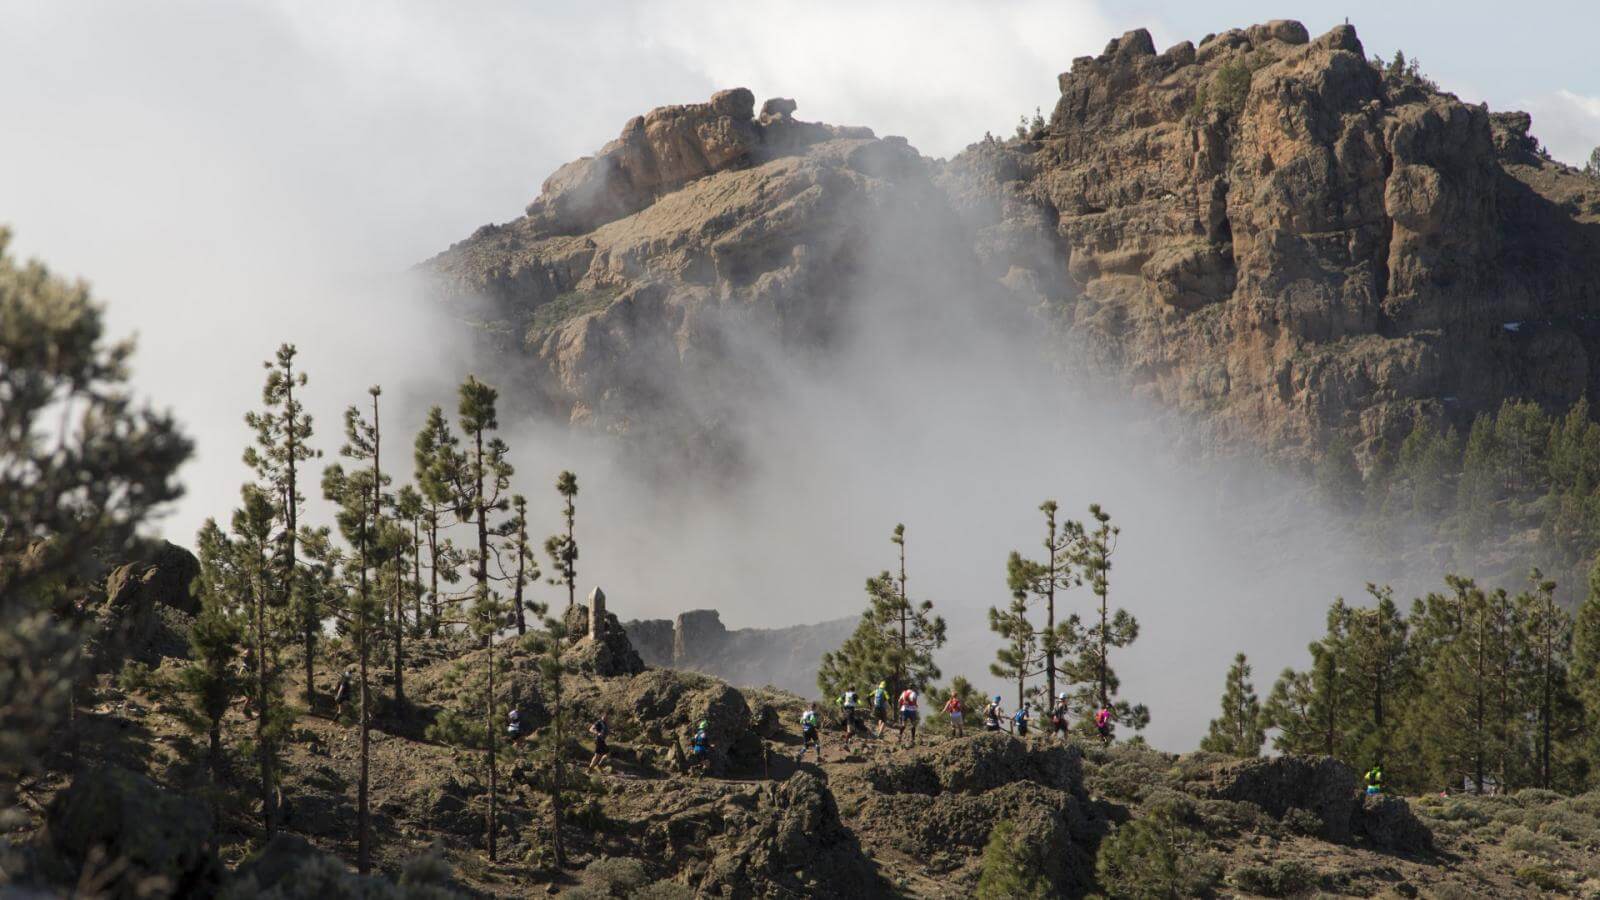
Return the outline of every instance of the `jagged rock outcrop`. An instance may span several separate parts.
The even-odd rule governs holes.
[[[1405,73],[1385,73],[1369,61],[1353,27],[1341,26],[1313,40],[1298,22],[1274,22],[1156,51],[1146,31],[1130,32],[1060,76],[1061,97],[1047,125],[1017,142],[977,144],[952,162],[940,178],[978,234],[979,252],[992,277],[1028,286],[1032,299],[1059,305],[1098,368],[1169,405],[1204,417],[1218,442],[1247,442],[1292,454],[1318,446],[1335,430],[1360,442],[1402,435],[1419,415],[1449,418],[1517,394],[1561,405],[1600,385],[1595,330],[1585,323],[1600,297],[1600,219],[1589,205],[1551,202],[1561,193],[1600,199],[1600,184],[1535,154],[1526,114],[1492,115]],[[1529,322],[1528,330],[1507,330],[1507,322]]]
[[[182,657],[188,654],[187,634],[200,603],[193,589],[200,570],[198,559],[187,550],[165,541],[153,550],[148,559],[127,563],[112,570],[105,581],[106,600],[90,611],[95,621],[88,655],[97,671],[113,671],[128,659],[154,666],[164,657]]]
[[[1322,823],[1321,836],[1329,841],[1348,841],[1352,834],[1352,822],[1359,807],[1356,775],[1348,766],[1330,757],[1285,756],[1245,760],[1224,764],[1212,770],[1210,784],[1198,783],[1194,786],[1207,797],[1253,804],[1274,818],[1283,819],[1293,808],[1309,813]]]
[[[867,768],[865,779],[874,790],[863,801],[860,819],[892,834],[891,843],[937,872],[954,870],[982,849],[996,823],[1005,819],[1017,825],[1016,839],[1043,850],[1048,880],[1062,896],[1079,896],[1092,881],[1093,863],[1089,849],[1101,833],[1082,784],[1081,757],[1076,747],[1031,744],[1006,734],[990,733],[938,745]]]
[[[605,677],[636,674],[645,670],[646,665],[632,645],[625,629],[614,614],[603,609],[604,595],[600,594],[599,618],[607,624],[600,635],[594,633],[595,617],[588,606],[576,604],[567,611],[565,618],[568,640],[573,642],[563,655],[563,660],[571,669]]]
[[[834,649],[847,638],[857,624],[854,616],[814,624],[770,629],[755,628],[727,629],[716,610],[707,609],[684,612],[672,620],[633,620],[622,624],[646,665],[702,672],[741,686],[773,686],[807,695],[814,689],[818,663],[823,653]]]
[[[702,458],[738,453],[726,393],[764,389],[762,354],[729,337],[732,321],[783,346],[825,346],[848,321],[865,270],[877,266],[873,290],[938,273],[934,292],[1008,296],[1055,316],[1090,369],[1194,417],[1211,446],[1251,446],[1299,459],[1341,433],[1364,457],[1423,417],[1458,419],[1517,395],[1559,406],[1599,387],[1600,183],[1541,155],[1528,116],[1469,105],[1416,76],[1375,66],[1349,25],[1313,38],[1299,22],[1275,21],[1157,50],[1147,31],[1131,31],[1059,77],[1060,97],[1048,121],[1017,140],[978,142],[947,163],[923,159],[902,140],[795,120],[793,100],[771,99],[758,112],[748,90],[723,91],[704,103],[661,108],[631,121],[601,152],[558,169],[521,220],[484,228],[426,264],[450,297],[483,297],[469,313],[517,363],[538,406],[581,423],[633,434],[664,433]],[[933,284],[899,284],[912,296]]]
[[[661,108],[633,121],[599,155],[569,164],[552,176],[527,216],[504,225],[486,227],[425,264],[443,290],[513,358],[533,360],[525,398],[534,405],[579,423],[632,435],[665,432],[673,442],[718,458],[736,456],[725,400],[771,381],[755,345],[810,346],[825,344],[858,299],[850,293],[860,272],[885,266],[916,272],[919,267],[895,256],[959,252],[964,242],[924,159],[901,138],[876,138],[865,128],[841,128],[795,120],[793,101],[772,100],[756,118],[752,95],[743,89],[718,93],[709,103]],[[868,246],[881,234],[904,235],[894,249]]]

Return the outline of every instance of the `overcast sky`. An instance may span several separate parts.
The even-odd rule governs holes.
[[[716,89],[738,86],[799,101],[799,116],[903,135],[929,156],[950,156],[988,130],[1008,134],[1020,114],[1054,105],[1056,75],[1130,27],[1149,27],[1159,46],[1277,17],[1299,17],[1315,35],[1349,17],[1373,54],[1417,56],[1427,74],[1466,99],[1534,112],[1534,129],[1560,159],[1577,163],[1600,141],[1600,69],[1592,60],[1600,6],[1576,2],[1344,2],[1213,0],[1209,2],[859,2],[487,2],[106,2],[0,0],[0,221],[15,229],[14,250],[91,281],[117,334],[138,332],[135,380],[140,392],[175,410],[199,446],[185,477],[190,493],[163,525],[171,539],[187,544],[206,515],[225,515],[242,478],[243,411],[257,403],[263,361],[282,340],[301,346],[323,447],[337,448],[338,411],[377,381],[389,397],[446,399],[463,354],[395,275],[487,223],[517,217],[550,170],[614,137],[628,118],[660,104],[700,101]],[[1179,695],[1162,708],[1162,737],[1189,740],[1202,724],[1233,646],[1207,646],[1204,677],[1186,678],[1206,709]],[[1281,609],[1288,630],[1262,637],[1261,680],[1298,654],[1328,598],[1319,589]],[[840,613],[860,600],[851,588],[830,609],[793,604],[773,624]],[[1149,652],[1171,655],[1183,650],[1183,625],[1149,631]],[[817,556],[855,586],[866,568]],[[885,530],[897,513],[873,511],[872,535]]]

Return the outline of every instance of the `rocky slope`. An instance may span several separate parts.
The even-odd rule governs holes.
[[[297,714],[287,733],[280,837],[264,846],[255,823],[248,756],[232,757],[214,815],[202,798],[201,749],[171,700],[103,677],[44,774],[22,787],[32,820],[7,826],[25,861],[5,876],[84,884],[110,896],[409,897],[568,895],[575,897],[971,897],[984,868],[983,850],[997,822],[1013,822],[1015,845],[1035,854],[1050,895],[1142,896],[1146,881],[1106,882],[1103,856],[1119,852],[1148,867],[1170,866],[1190,892],[1235,896],[1522,896],[1548,890],[1591,892],[1599,888],[1600,795],[1565,798],[1537,790],[1503,798],[1361,799],[1352,770],[1333,759],[1291,757],[1245,761],[987,733],[951,738],[935,720],[918,748],[859,738],[850,753],[839,747],[837,721],[827,721],[824,762],[794,763],[801,698],[784,693],[741,691],[703,675],[660,669],[641,670],[621,631],[606,630],[602,642],[585,637],[571,649],[564,700],[579,723],[605,712],[613,728],[613,763],[603,773],[575,778],[565,830],[569,866],[549,866],[549,815],[533,741],[500,748],[501,856],[492,863],[481,853],[487,782],[483,755],[422,740],[423,727],[456,701],[455,659],[472,665],[478,652],[419,640],[409,709],[396,709],[381,683],[371,750],[376,869],[401,885],[357,878],[346,868],[355,851],[356,729],[321,701]],[[550,727],[533,660],[507,644],[498,704],[516,704],[537,731]],[[716,753],[704,778],[683,773],[684,741],[700,719],[709,720]],[[254,725],[237,710],[226,717],[225,746],[245,748]],[[575,740],[564,751],[573,773],[587,760],[588,748]]]
[[[769,347],[824,349],[868,295],[965,296],[984,310],[1009,298],[1056,321],[1091,370],[1200,421],[1213,447],[1251,446],[1296,459],[1342,433],[1363,452],[1406,431],[1417,416],[1461,417],[1515,395],[1562,405],[1599,386],[1600,183],[1540,155],[1527,116],[1468,105],[1413,74],[1386,72],[1369,61],[1354,29],[1344,25],[1313,40],[1298,22],[1278,21],[1156,51],[1147,31],[1130,32],[1059,77],[1061,97],[1048,120],[1017,140],[983,140],[948,162],[924,159],[902,140],[794,120],[792,100],[768,100],[758,115],[750,91],[722,91],[707,103],[662,108],[629,122],[616,142],[555,172],[522,219],[480,230],[425,265],[444,291],[493,336],[544,410],[617,432],[666,432],[680,443],[724,448],[731,442],[727,392],[761,388],[764,355],[731,335],[760,334]]]

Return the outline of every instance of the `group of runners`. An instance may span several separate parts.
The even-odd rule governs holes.
[[[907,688],[892,698],[887,681],[881,681],[869,696],[867,706],[874,721],[870,730],[861,719],[863,702],[857,691],[848,687],[834,702],[840,708],[843,751],[849,754],[853,738],[858,732],[881,740],[885,729],[896,728],[894,745],[898,748],[904,742],[915,747],[920,716],[920,695],[914,688]],[[1005,731],[1024,737],[1028,735],[1032,719],[1031,704],[1025,703],[1009,717],[1004,711],[1002,695],[995,695],[983,710],[983,726],[985,731]],[[804,760],[807,751],[814,750],[819,763],[823,761],[821,736],[822,722],[816,702],[812,702],[800,715],[802,744],[796,760]],[[949,721],[953,738],[965,735],[966,705],[958,693],[952,692],[940,710]],[[1070,735],[1071,713],[1068,696],[1064,693],[1057,696],[1050,712],[1050,735]],[[1115,714],[1109,706],[1102,705],[1093,716],[1097,737],[1105,744],[1112,740]]]
[[[888,729],[895,728],[894,746],[915,746],[921,717],[919,691],[909,687],[893,696],[886,681],[880,682],[863,704],[860,694],[850,687],[834,701],[841,711],[844,753],[848,754],[856,734],[881,740]],[[1032,719],[1031,704],[1025,703],[1011,715],[1006,715],[1001,695],[994,695],[982,710],[984,731],[1005,731],[1025,738],[1029,733]],[[814,701],[800,715],[802,745],[796,761],[803,761],[807,752],[814,749],[818,763],[823,762],[822,739],[822,718]],[[708,733],[709,721],[700,720],[689,743],[687,767],[691,773],[704,774],[710,761],[711,741]],[[603,713],[587,728],[596,745],[587,769],[600,772],[609,758],[609,726]],[[939,710],[948,720],[953,738],[965,736],[966,703],[953,691]],[[1071,712],[1067,694],[1058,695],[1049,713],[1050,736],[1071,734]],[[1093,716],[1098,738],[1107,744],[1112,740],[1114,712],[1104,705]],[[525,735],[519,709],[513,708],[508,712],[506,735],[513,743]],[[348,695],[348,679],[342,679],[336,694],[336,703]],[[873,725],[870,729],[861,718],[864,704],[872,716]]]

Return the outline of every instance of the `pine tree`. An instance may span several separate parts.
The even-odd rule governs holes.
[[[81,643],[70,622],[54,613],[72,604],[67,590],[96,578],[104,559],[125,559],[134,551],[137,529],[183,492],[174,475],[192,449],[169,415],[154,412],[133,398],[126,384],[132,343],[107,341],[100,308],[83,282],[59,278],[38,262],[19,264],[7,252],[11,232],[0,227],[0,674],[0,817],[9,813],[16,786],[40,765],[42,747],[62,720],[71,720],[75,704],[74,685],[81,672]]]
[[[1545,452],[1550,440],[1552,423],[1538,403],[1530,400],[1506,400],[1495,416],[1494,431],[1497,444],[1502,448],[1503,473],[1505,489],[1508,494],[1514,496],[1535,490],[1547,481]]]
[[[1353,512],[1360,506],[1363,486],[1362,476],[1349,440],[1342,434],[1335,434],[1326,447],[1315,469],[1315,482],[1319,495],[1328,506],[1340,512]]]
[[[1419,739],[1435,776],[1453,786],[1469,780],[1477,792],[1482,793],[1493,775],[1504,724],[1495,717],[1495,656],[1504,636],[1499,633],[1495,601],[1470,579],[1449,575],[1450,595],[1430,594],[1423,605],[1432,639],[1423,689],[1429,700],[1419,708]]]
[[[513,561],[511,571],[503,573],[504,579],[512,584],[512,605],[519,636],[527,633],[527,611],[543,607],[527,598],[525,591],[528,585],[537,582],[542,575],[532,548],[528,541],[527,520],[527,501],[522,495],[515,495],[512,499],[513,516],[504,524],[503,533],[508,540],[508,551]]]
[[[452,585],[460,580],[461,554],[443,533],[457,511],[458,493],[453,477],[463,468],[458,439],[451,430],[441,407],[433,405],[414,443],[415,478],[423,503],[423,529],[429,552],[429,635],[436,639],[440,636],[444,605],[441,584]]]
[[[486,827],[488,856],[493,861],[497,855],[498,810],[497,745],[494,638],[506,614],[501,599],[490,587],[489,561],[492,550],[490,536],[499,527],[490,523],[491,514],[503,513],[509,504],[505,496],[514,470],[508,460],[509,448],[503,440],[492,435],[498,428],[496,405],[498,391],[470,376],[459,390],[458,420],[467,448],[457,459],[449,476],[456,490],[456,508],[463,520],[476,527],[477,545],[469,560],[475,582],[474,599],[470,622],[475,637],[485,647],[487,684],[485,713],[489,796]]]
[[[998,678],[1017,681],[1017,708],[1021,709],[1027,698],[1026,681],[1046,671],[1047,661],[1041,649],[1037,634],[1027,617],[1028,592],[1024,589],[1015,589],[1011,605],[1004,611],[995,607],[989,609],[990,629],[1007,641],[996,653],[997,660],[990,665],[990,673]]]
[[[385,556],[383,542],[387,478],[381,471],[381,434],[378,414],[381,388],[371,387],[372,420],[364,419],[356,406],[349,407],[345,414],[346,443],[340,454],[360,467],[347,474],[339,463],[326,468],[323,478],[324,496],[338,505],[337,519],[340,532],[355,550],[346,568],[351,584],[342,623],[357,648],[357,692],[359,741],[357,869],[364,875],[371,869],[370,762],[371,697],[369,667],[373,646],[382,628],[383,606],[374,589],[375,573],[381,572]]]
[[[1228,672],[1221,704],[1222,715],[1210,722],[1208,734],[1199,744],[1202,750],[1240,757],[1257,757],[1266,738],[1260,702],[1250,681],[1251,669],[1244,653],[1238,653]]]
[[[498,768],[497,759],[499,718],[497,712],[495,680],[497,665],[495,654],[495,638],[506,625],[506,610],[498,593],[485,589],[476,599],[470,611],[470,627],[474,636],[485,649],[484,734],[486,738],[486,765],[488,789],[488,805],[486,815],[486,848],[489,859],[493,861],[497,859],[498,812]]]
[[[1030,561],[1014,551],[1007,561],[1007,584],[1013,592],[1031,593],[1042,601],[1045,608],[1046,623],[1036,637],[1043,655],[1046,680],[1046,696],[1052,702],[1058,693],[1058,678],[1065,658],[1075,648],[1080,636],[1081,619],[1075,614],[1057,621],[1057,592],[1068,590],[1083,583],[1072,564],[1073,551],[1083,539],[1083,525],[1070,520],[1058,528],[1056,516],[1058,507],[1054,500],[1046,500],[1039,508],[1044,513],[1046,526],[1043,544],[1047,554],[1043,562]],[[991,628],[995,630],[996,610],[990,609]]]
[[[569,736],[568,712],[563,701],[564,654],[567,636],[566,625],[560,618],[545,618],[545,633],[536,639],[535,648],[540,651],[539,670],[546,702],[551,717],[549,725],[540,736],[540,752],[545,758],[547,771],[543,783],[550,801],[551,817],[551,840],[554,863],[558,868],[565,865],[566,857],[563,837],[564,819],[567,805],[566,790],[565,754]],[[536,604],[533,608],[540,616],[546,611],[543,604]]]
[[[1582,706],[1572,687],[1571,674],[1573,631],[1573,620],[1555,600],[1556,584],[1535,568],[1530,574],[1530,588],[1518,595],[1517,601],[1528,644],[1527,651],[1523,656],[1526,700],[1520,706],[1534,709],[1535,784],[1542,788],[1580,789],[1588,763],[1571,750],[1575,738],[1582,730]]]
[[[228,559],[226,538],[213,521],[208,521],[198,537],[202,569],[199,591],[201,608],[189,633],[191,661],[180,673],[178,684],[199,717],[208,739],[207,761],[213,823],[220,823],[219,795],[223,787],[225,758],[222,743],[222,721],[241,689],[235,666],[239,647],[244,638],[242,627],[230,607],[229,598],[241,594],[246,587],[235,582],[237,570]]]
[[[277,769],[280,741],[287,727],[287,711],[283,705],[279,672],[276,666],[280,611],[273,607],[274,600],[282,596],[274,581],[281,571],[272,561],[278,511],[270,496],[257,485],[247,484],[241,490],[242,504],[231,518],[231,536],[222,536],[220,528],[209,520],[202,530],[201,546],[211,557],[201,565],[219,573],[218,583],[231,587],[247,621],[248,664],[255,729],[255,746],[264,832],[269,838],[277,833],[276,814],[278,790]]]
[[[545,541],[545,549],[553,564],[557,578],[552,583],[565,584],[569,600],[568,609],[574,608],[575,602],[576,562],[578,558],[578,547],[574,536],[575,506],[574,500],[578,492],[578,483],[575,474],[569,471],[564,471],[557,477],[556,490],[564,498],[563,517],[565,524],[565,533],[551,536]]]
[[[421,637],[425,626],[425,615],[423,607],[423,593],[421,551],[423,542],[422,531],[426,510],[421,493],[413,485],[405,485],[397,492],[393,514],[401,525],[411,527],[406,542],[406,548],[410,554],[411,577],[406,586],[406,595],[410,599],[412,608],[412,626],[409,632],[413,637]]]
[[[817,679],[824,696],[836,696],[851,686],[874,685],[881,681],[889,682],[894,695],[909,687],[924,693],[941,676],[932,654],[946,642],[946,626],[942,617],[934,615],[932,601],[911,602],[906,592],[907,584],[904,525],[897,525],[890,539],[899,550],[899,577],[886,570],[866,581],[869,603],[854,634],[837,650],[823,655]]]
[[[1014,823],[1008,820],[1000,820],[993,826],[983,852],[980,873],[975,895],[980,900],[1044,900],[1057,895],[1045,873],[1045,849],[1020,840]]]
[[[1149,713],[1146,706],[1116,699],[1120,683],[1109,661],[1110,650],[1128,647],[1137,639],[1139,627],[1136,618],[1124,609],[1111,610],[1109,602],[1111,559],[1116,549],[1120,528],[1111,524],[1111,517],[1097,504],[1090,504],[1089,512],[1094,524],[1092,529],[1086,528],[1075,555],[1083,582],[1089,586],[1097,601],[1096,616],[1084,630],[1075,664],[1074,681],[1086,683],[1078,692],[1079,708],[1092,712],[1099,708],[1112,708],[1118,721],[1138,731],[1149,724]]]
[[[1457,494],[1458,531],[1464,551],[1475,552],[1493,528],[1495,508],[1502,491],[1502,453],[1495,436],[1493,421],[1489,416],[1480,414],[1473,421],[1465,447]]]
[[[303,643],[304,696],[308,704],[315,696],[314,677],[316,642],[322,628],[322,612],[311,598],[303,596],[297,566],[300,510],[304,499],[299,486],[298,465],[322,455],[308,444],[313,434],[312,419],[295,395],[295,390],[308,384],[306,373],[296,371],[293,363],[298,352],[293,344],[281,344],[274,359],[263,364],[269,372],[262,393],[263,410],[245,414],[246,423],[256,432],[256,446],[246,448],[243,461],[256,472],[276,506],[280,528],[276,537],[275,561],[281,569],[275,581],[283,595],[274,605],[291,610],[298,621]]]
[[[1386,512],[1393,518],[1411,517],[1429,522],[1441,519],[1450,513],[1455,490],[1450,477],[1458,470],[1460,457],[1459,440],[1453,428],[1440,429],[1428,419],[1420,419],[1401,445],[1395,471],[1395,483],[1391,490]]]
[[[1343,651],[1347,644],[1343,630],[1345,619],[1337,610],[1338,603],[1328,616],[1328,635],[1308,646],[1312,663],[1305,673],[1286,668],[1276,682],[1263,709],[1266,727],[1278,729],[1273,748],[1285,753],[1338,755],[1344,743],[1352,702],[1351,680],[1347,675]]]
[[[1575,738],[1580,745],[1579,756],[1590,761],[1590,775],[1600,774],[1600,560],[1597,560],[1589,574],[1588,591],[1574,618],[1570,667],[1571,679],[1581,710],[1582,722],[1580,733]],[[1594,787],[1599,779],[1590,779],[1589,785]]]
[[[1339,750],[1341,756],[1364,766],[1374,764],[1387,766],[1401,724],[1400,712],[1415,691],[1414,672],[1408,641],[1408,622],[1394,601],[1391,587],[1368,584],[1365,588],[1375,604],[1369,608],[1346,607],[1341,600],[1334,604],[1334,614],[1341,619],[1337,627],[1330,627],[1330,634],[1342,636],[1344,645],[1338,653],[1347,672],[1347,684],[1353,694],[1347,707],[1349,719],[1342,729],[1348,737]]]

